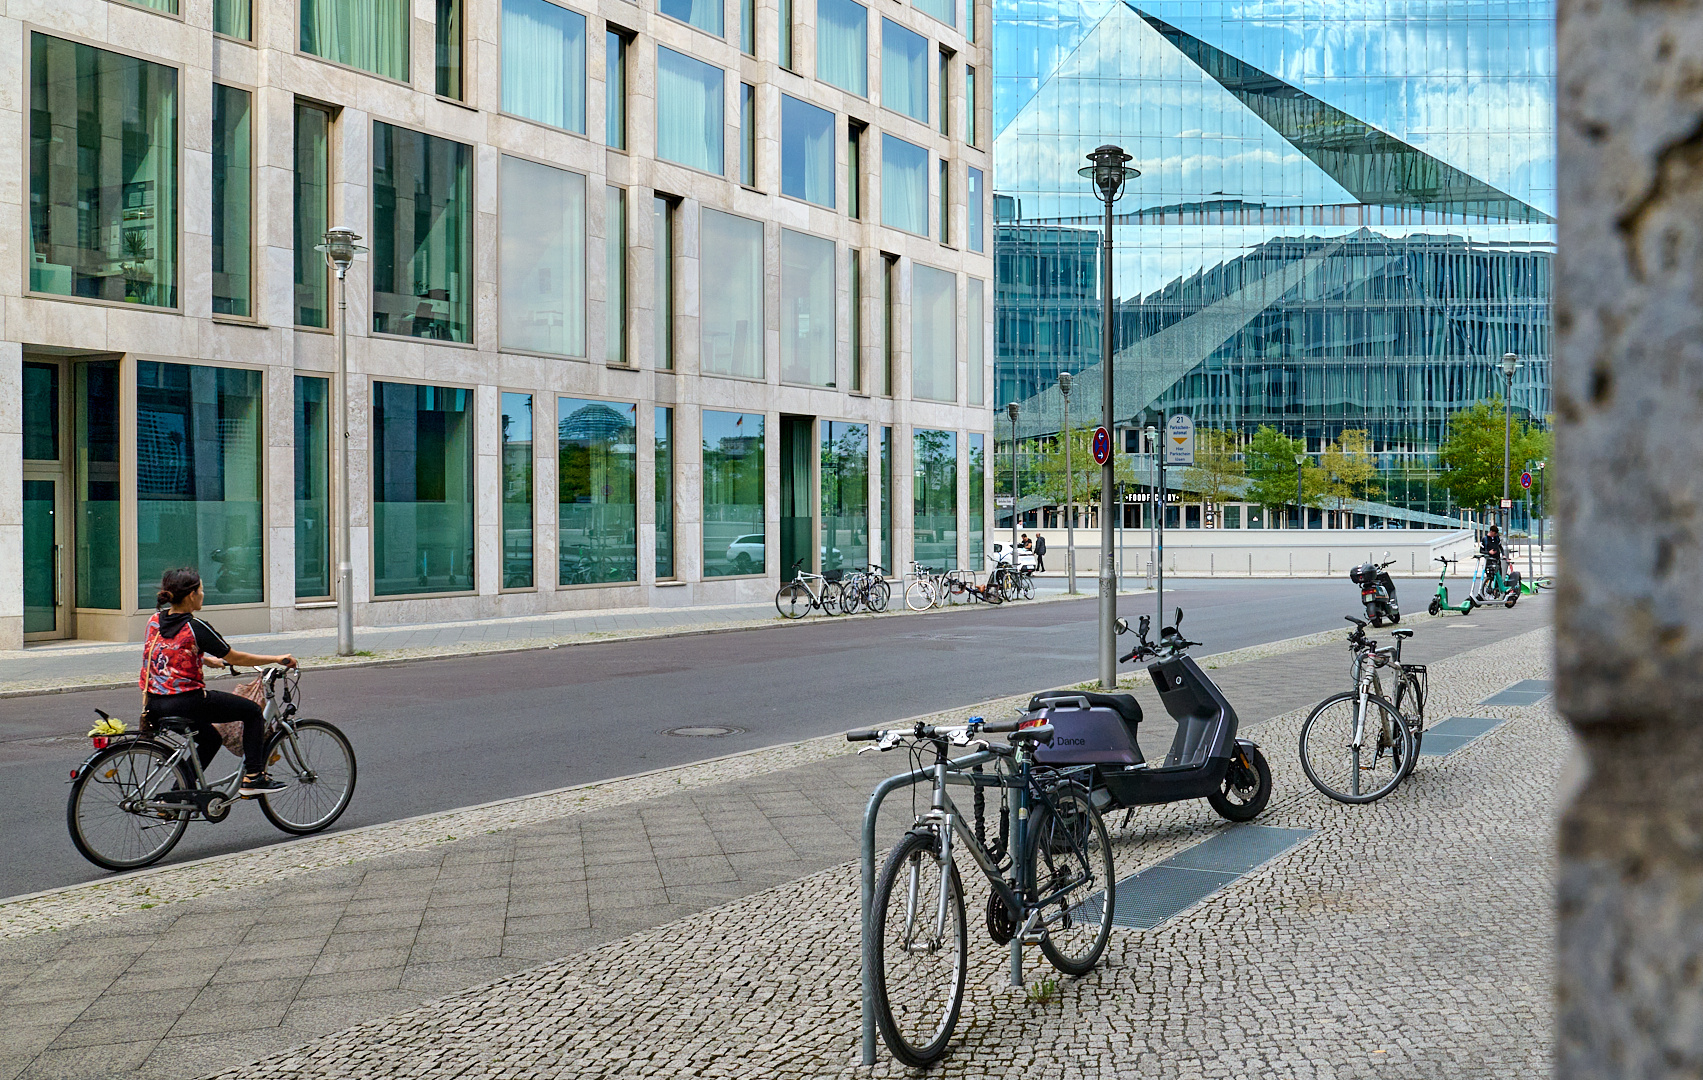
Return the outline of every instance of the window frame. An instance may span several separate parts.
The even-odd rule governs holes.
[[[589,289],[591,232],[590,227],[590,205],[595,177],[557,162],[543,160],[531,155],[505,150],[497,150],[497,160],[495,232],[496,246],[495,290],[494,295],[497,311],[497,351],[504,355],[533,356],[555,359],[588,360],[590,356],[590,298]],[[581,211],[584,229],[581,245],[581,260],[584,352],[580,355],[510,347],[502,343],[503,281],[502,269],[503,263],[502,243],[503,233],[502,161],[506,156],[526,163],[580,176],[584,183],[584,204]],[[458,344],[433,340],[433,344]],[[388,334],[380,337],[396,337]]]
[[[687,170],[694,173],[726,179],[726,149],[725,140],[727,84],[730,70],[675,49],[657,40],[655,44],[656,54],[656,65],[654,71],[660,82],[661,59],[660,50],[666,50],[684,58],[711,68],[719,72],[721,76],[721,118],[714,130],[720,153],[720,172],[709,172],[693,165],[676,161],[662,156],[660,151],[661,125],[660,111],[662,107],[660,97],[653,96],[653,135],[652,158],[655,163]]]
[[[478,419],[478,387],[453,380],[370,374],[364,376],[367,435],[366,448],[369,465],[366,483],[367,509],[369,517],[367,563],[366,602],[373,603],[479,595],[480,564],[477,535],[479,525],[480,487],[477,481],[479,424]],[[474,425],[469,440],[472,451],[470,491],[475,542],[473,546],[472,588],[464,590],[379,595],[376,591],[376,548],[379,531],[374,520],[377,501],[375,491],[378,475],[376,447],[377,430],[372,421],[372,413],[376,405],[375,387],[379,383],[467,391],[470,395],[469,422]],[[498,417],[502,407],[498,399]],[[534,426],[536,431],[536,398]]]
[[[250,118],[249,151],[250,160],[249,237],[248,269],[250,285],[249,305],[252,313],[246,317],[214,312],[210,315],[214,321],[246,326],[261,326],[259,298],[257,292],[258,277],[255,253],[256,239],[259,235],[258,198],[257,141],[254,122],[256,87],[215,79],[213,84],[246,91],[250,96]],[[292,100],[292,154],[294,158],[294,104]],[[209,213],[211,217],[211,192],[209,188]],[[328,174],[330,171],[330,156],[328,152]],[[294,305],[292,280],[292,310]],[[209,258],[209,274],[212,262]]]
[[[296,216],[294,193],[296,170],[296,110],[304,107],[325,113],[327,128],[326,173],[326,219],[328,229],[333,222],[333,191],[339,179],[337,166],[339,161],[336,151],[336,137],[341,111],[339,107],[314,99],[292,94],[291,125],[292,138],[291,155],[292,205],[291,210],[292,223]],[[292,265],[290,326],[294,331],[335,335],[334,317],[331,313],[335,303],[335,290],[333,272],[321,253],[317,253],[325,275],[325,293],[327,301],[327,327],[318,327],[296,321],[297,304],[295,294],[294,268]]]
[[[590,65],[592,30],[592,17],[555,0],[539,0],[581,18],[585,23],[584,48],[585,52],[584,63],[586,86],[582,92],[585,131],[578,131],[507,110],[504,106],[502,90],[503,46],[501,25],[502,13],[502,0],[497,0],[498,31],[496,44],[497,92],[496,113],[506,118],[536,125],[549,131],[560,132],[590,141],[590,102],[589,87],[591,71]],[[603,140],[595,140],[607,148]],[[631,127],[629,122],[627,126],[630,134]]]
[[[434,346],[474,350],[480,349],[478,326],[480,311],[478,295],[478,197],[477,181],[479,145],[410,124],[397,122],[373,111],[368,113],[367,176],[366,206],[370,233],[368,243],[376,246],[377,219],[376,204],[377,185],[373,181],[375,136],[371,125],[382,123],[394,128],[467,148],[468,154],[468,293],[468,341],[459,342],[372,330],[370,320],[378,312],[376,276],[371,267],[370,255],[367,284],[368,318],[367,335],[378,339],[428,343]],[[446,389],[463,389],[464,387],[423,381],[420,385],[442,386]]]

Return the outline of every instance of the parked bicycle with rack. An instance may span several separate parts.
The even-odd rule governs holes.
[[[846,615],[862,609],[877,613],[885,611],[889,603],[891,588],[884,576],[884,568],[872,563],[865,568],[851,571],[841,581],[842,609]]]
[[[840,582],[802,569],[805,560],[800,559],[791,566],[795,578],[778,590],[775,602],[781,617],[789,619],[801,619],[814,610],[821,610],[831,616],[841,614],[844,591]]]
[[[967,930],[963,885],[956,860],[958,850],[967,851],[992,887],[985,920],[990,938],[1003,946],[1015,939],[1038,946],[1057,971],[1073,976],[1086,975],[1098,962],[1108,942],[1115,899],[1115,880],[1108,833],[1088,789],[1076,779],[1084,770],[1054,770],[1034,763],[1035,746],[1052,741],[1052,727],[1044,724],[1018,730],[1019,721],[987,722],[977,716],[961,727],[931,726],[919,722],[909,727],[848,732],[847,741],[873,741],[881,751],[901,748],[934,760],[916,771],[933,779],[931,804],[889,854],[875,887],[866,947],[873,977],[875,1017],[884,1042],[903,1064],[921,1069],[943,1058],[960,1016],[967,973]],[[1001,792],[999,837],[989,844],[984,816],[984,788]],[[947,793],[949,783],[975,787],[974,827]],[[981,736],[1008,732],[1010,744],[989,743]],[[957,761],[948,756],[953,746],[973,751]]]
[[[1348,635],[1355,689],[1328,697],[1315,706],[1300,731],[1300,758],[1304,773],[1321,793],[1340,802],[1363,805],[1384,797],[1412,772],[1422,741],[1428,679],[1426,667],[1402,663],[1401,646],[1414,632],[1406,628],[1394,630],[1395,645],[1382,648],[1365,636],[1366,621],[1347,615],[1354,628]],[[1389,668],[1396,685],[1395,701],[1385,695],[1379,671]]]

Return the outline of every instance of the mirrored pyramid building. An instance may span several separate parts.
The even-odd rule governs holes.
[[[1547,2],[1247,0],[996,0],[996,403],[1022,402],[1019,436],[1047,435],[1059,428],[1058,371],[1074,371],[1073,423],[1095,423],[1100,413],[1099,203],[1075,171],[1093,146],[1120,143],[1143,171],[1118,203],[1115,263],[1115,415],[1125,419],[1151,409],[1189,410],[1200,423],[1249,431],[1268,423],[1317,446],[1347,428],[1365,428],[1390,472],[1427,469],[1447,414],[1500,391],[1499,358],[1509,350],[1523,357],[1512,395],[1516,412],[1543,418],[1549,410],[1551,261],[1554,249],[1553,7]],[[1389,498],[1417,510],[1443,511],[1443,492],[1392,485]]]

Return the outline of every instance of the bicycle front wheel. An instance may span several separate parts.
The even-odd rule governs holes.
[[[865,606],[872,612],[884,612],[887,608],[890,601],[891,587],[885,580],[876,580],[871,582],[864,598]]]
[[[67,824],[74,846],[87,860],[110,871],[128,870],[147,866],[164,857],[181,837],[192,813],[187,810],[147,809],[142,806],[143,788],[166,763],[170,752],[156,743],[137,740],[123,742],[102,752],[81,773],[72,786],[67,805]],[[186,767],[180,765],[157,785],[154,800],[175,789],[187,791],[196,786]]]
[[[830,616],[836,616],[851,609],[846,606],[848,601],[848,595],[841,582],[825,581],[823,587],[822,606],[826,614]]]
[[[1109,940],[1115,897],[1114,872],[1109,838],[1100,814],[1094,808],[1088,791],[1075,783],[1061,784],[1051,795],[1052,806],[1041,804],[1033,817],[1025,863],[1034,892],[1032,899],[1041,903],[1042,952],[1057,970],[1072,976],[1085,975],[1097,964]]]
[[[1320,792],[1340,802],[1351,804],[1371,803],[1389,793],[1405,777],[1412,754],[1412,736],[1404,719],[1384,697],[1367,695],[1363,723],[1357,723],[1361,700],[1356,692],[1344,692],[1324,700],[1315,708],[1302,727],[1300,738],[1300,760],[1306,776]]]
[[[1032,599],[1034,595],[1034,585],[1032,576],[1027,574],[1021,575],[1020,588],[1020,597],[1023,599]]]
[[[317,832],[330,826],[349,805],[356,782],[356,761],[349,741],[339,729],[323,721],[310,719],[293,722],[294,733],[281,729],[269,745],[267,755],[268,768],[275,778],[291,785],[283,790],[260,798],[261,809],[270,822],[283,831],[297,835]]]
[[[812,605],[812,597],[807,587],[801,583],[795,582],[781,587],[776,596],[776,605],[781,617],[789,619],[800,619],[809,613]]]
[[[871,911],[875,929],[873,967],[877,1025],[888,1048],[904,1065],[925,1068],[943,1057],[958,1020],[964,994],[967,966],[967,933],[961,881],[955,864],[941,865],[938,836],[925,830],[908,833],[893,849],[878,880]]]
[[[904,593],[906,606],[911,610],[921,612],[935,605],[935,590],[932,582],[927,579],[917,579],[908,585]]]

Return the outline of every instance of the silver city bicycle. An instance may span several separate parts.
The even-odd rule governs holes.
[[[1365,638],[1366,621],[1352,616],[1345,617],[1356,626],[1348,637],[1356,689],[1330,696],[1316,705],[1300,730],[1300,762],[1307,777],[1321,793],[1342,803],[1365,804],[1384,797],[1412,772],[1422,738],[1424,701],[1427,688],[1426,669],[1419,665],[1404,665],[1400,659],[1401,645],[1414,632],[1406,628],[1393,631],[1397,644],[1379,649],[1376,640]],[[1396,685],[1395,702],[1385,695],[1379,671],[1389,668]]]
[[[814,610],[821,610],[831,616],[841,614],[844,592],[841,581],[828,579],[823,575],[802,570],[804,560],[800,559],[793,564],[794,579],[778,590],[775,602],[780,615],[787,619],[801,619]]]
[[[224,822],[237,800],[242,768],[227,776],[210,780],[201,766],[194,738],[195,721],[163,716],[153,721],[153,731],[94,736],[95,751],[73,772],[66,818],[72,841],[83,857],[110,871],[145,867],[166,856],[193,820]],[[318,719],[298,718],[300,669],[269,666],[260,671],[267,731],[265,758],[270,775],[288,785],[285,789],[257,797],[262,812],[278,829],[300,836],[329,828],[348,806],[356,783],[356,759],[349,740],[336,726]]]

